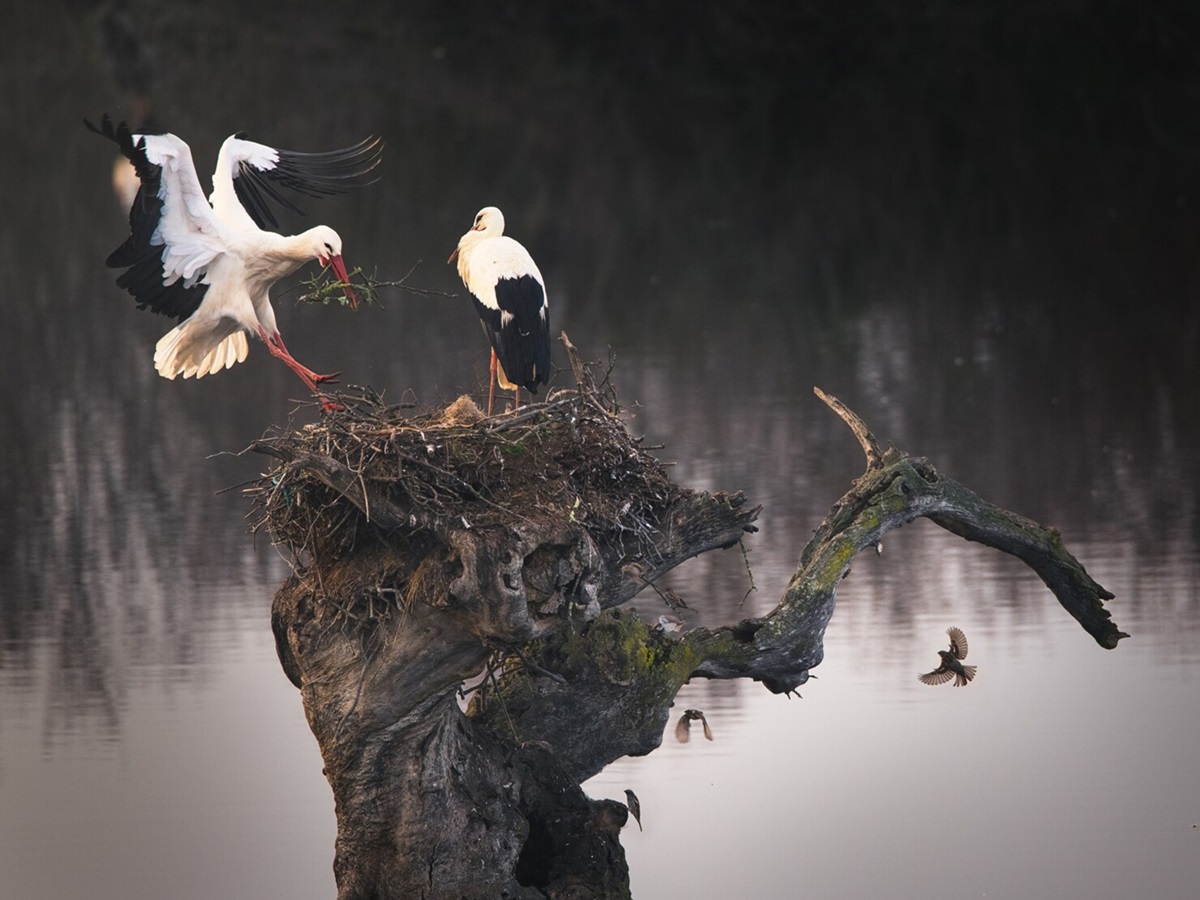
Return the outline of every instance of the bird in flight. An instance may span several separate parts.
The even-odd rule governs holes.
[[[968,651],[968,644],[964,633],[958,627],[950,627],[947,632],[950,638],[949,650],[938,651],[942,663],[933,671],[919,675],[919,680],[926,685],[941,685],[954,678],[955,687],[964,686],[975,677],[977,669],[975,665],[965,665],[960,661],[966,658]]]
[[[84,122],[92,130],[112,141],[133,165],[141,184],[129,212],[130,237],[106,259],[108,267],[125,269],[116,282],[136,299],[138,307],[176,319],[178,324],[156,343],[154,368],[166,379],[204,377],[244,361],[248,353],[247,334],[256,336],[314,392],[334,375],[320,375],[299,363],[285,347],[268,293],[275,282],[314,260],[333,269],[351,306],[357,305],[342,258],[342,240],[333,229],[322,224],[290,237],[265,229],[279,227],[270,204],[300,212],[279,190],[284,188],[313,198],[343,192],[354,187],[379,163],[383,142],[373,137],[351,147],[325,153],[300,153],[272,148],[235,134],[224,142],[219,153],[210,197],[205,198],[188,144],[172,134],[133,134],[125,123],[114,126],[106,114],[100,127]]]
[[[703,712],[695,709],[687,709],[676,724],[675,733],[676,740],[681,743],[687,743],[690,739],[690,730],[691,722],[698,719],[702,725],[705,738],[709,741],[713,740],[713,733]]]

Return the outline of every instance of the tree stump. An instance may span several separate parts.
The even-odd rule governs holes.
[[[315,424],[266,436],[252,447],[276,459],[274,467],[253,487],[256,523],[294,555],[294,573],[276,594],[271,618],[281,665],[300,693],[334,793],[338,826],[334,865],[339,898],[628,898],[628,872],[618,835],[629,814],[622,803],[589,800],[579,785],[618,757],[650,753],[659,745],[674,695],[691,678],[754,678],[776,693],[795,690],[819,662],[838,586],[858,551],[876,545],[887,531],[923,515],[954,533],[1016,555],[1030,565],[1100,646],[1112,648],[1124,637],[1102,604],[1111,597],[1064,548],[1057,533],[992,505],[939,473],[927,461],[880,448],[860,419],[834,399],[817,392],[850,426],[867,453],[867,470],[832,509],[809,543],[778,605],[767,615],[670,639],[619,607],[678,564],[710,549],[733,546],[754,528],[759,511],[741,494],[704,494],[675,485],[621,422],[614,401],[581,364],[564,336],[579,386],[516,412],[485,419],[467,397],[435,414],[410,419],[369,392],[336,396],[343,409]],[[459,700],[464,682],[475,682],[465,710]]]

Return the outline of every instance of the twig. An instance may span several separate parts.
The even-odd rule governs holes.
[[[382,306],[378,297],[378,288],[397,287],[413,294],[456,299],[460,294],[410,286],[406,281],[420,264],[419,259],[399,280],[385,281],[378,280],[374,273],[367,275],[359,266],[348,272],[348,282],[342,282],[334,276],[329,268],[322,269],[310,278],[295,285],[295,290],[306,289],[297,297],[297,302],[317,303],[326,305],[332,301],[349,306],[349,300],[343,290],[348,287],[357,295],[361,296],[364,303]]]
[[[576,397],[572,396],[565,399],[527,405],[524,409],[493,418],[482,423],[483,429],[489,433],[494,433],[511,428],[528,420],[542,417],[545,414],[574,402]]]
[[[550,671],[528,660],[519,648],[513,648],[512,652],[519,658],[526,669],[535,674],[547,677],[560,684],[568,684],[567,680],[564,676]]]
[[[737,606],[741,608],[750,595],[757,590],[757,588],[748,556],[748,552],[743,539],[739,539],[738,544],[742,554],[749,580],[750,586]]]
[[[516,729],[507,709],[499,684],[495,676],[493,669],[489,666],[488,674],[495,688],[497,699],[499,700],[502,710],[510,728],[514,742],[519,741]]]
[[[564,345],[578,390],[582,393],[591,393],[595,392],[595,386],[590,374],[580,359],[577,348],[570,340],[564,329],[560,334],[559,339]]]

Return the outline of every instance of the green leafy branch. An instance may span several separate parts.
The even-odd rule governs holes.
[[[349,299],[343,290],[348,286],[363,304],[384,307],[378,293],[380,288],[400,288],[408,292],[420,295],[456,298],[459,294],[414,287],[406,282],[419,265],[419,261],[397,281],[379,280],[375,272],[367,274],[358,266],[347,272],[348,281],[344,282],[337,278],[330,267],[323,267],[308,279],[300,282],[297,286],[302,292],[297,301],[325,305],[333,302],[349,307]]]

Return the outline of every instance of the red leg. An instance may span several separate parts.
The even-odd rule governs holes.
[[[277,333],[273,337],[279,349],[283,351],[284,358],[291,360],[294,369],[299,374],[302,370],[307,377],[316,384],[333,382],[340,373],[322,374],[318,374],[299,363],[290,353],[285,346],[281,335]]]
[[[498,359],[494,349],[492,349],[490,359],[489,382],[489,393],[487,411],[489,417],[492,415],[498,365]]]
[[[271,354],[283,361],[306,385],[322,402],[323,410],[328,412],[345,408],[329,400],[321,393],[318,387],[319,383],[332,381],[336,375],[319,375],[301,364],[291,356],[278,333],[273,336],[269,336],[264,329],[260,327],[259,334]]]

